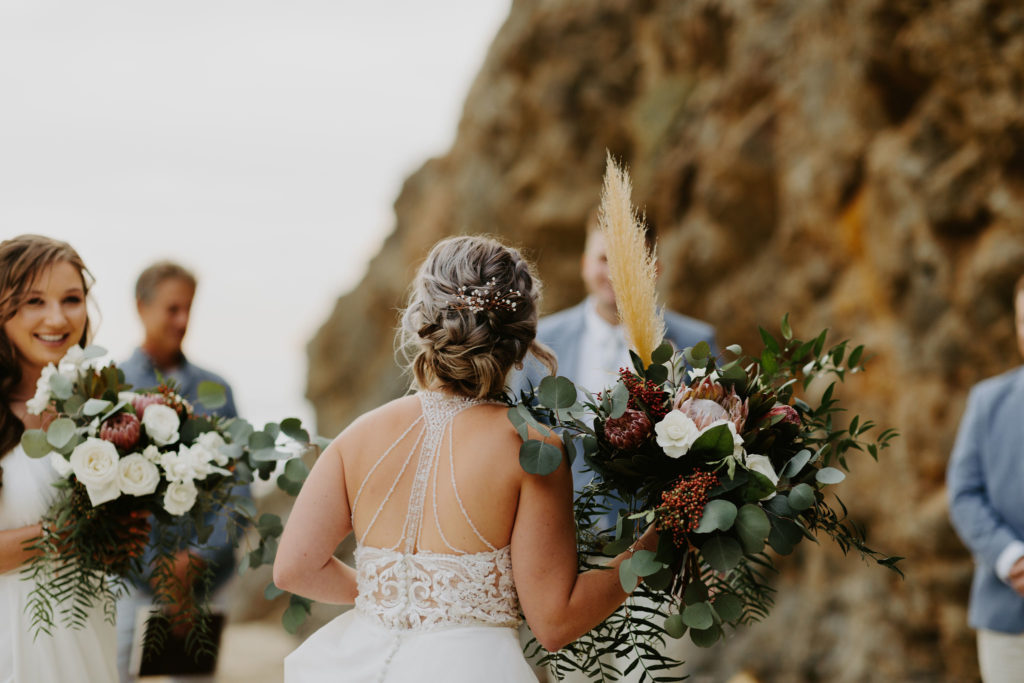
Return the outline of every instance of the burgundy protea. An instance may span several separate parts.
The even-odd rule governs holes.
[[[135,415],[125,412],[120,412],[104,421],[99,430],[100,438],[110,442],[123,450],[129,450],[135,446],[140,436],[140,420]]]
[[[646,438],[650,435],[652,427],[651,422],[643,411],[628,408],[621,417],[608,419],[604,425],[604,430],[607,441],[617,448],[628,451],[633,450],[640,446]]]
[[[799,415],[795,409],[791,406],[783,404],[779,404],[772,408],[767,414],[768,419],[771,420],[780,414],[783,417],[777,422],[782,423],[787,423],[799,426],[801,423]]]
[[[167,402],[161,394],[139,394],[133,399],[132,403],[136,416],[141,419],[146,408],[150,405],[156,404],[167,405]]]

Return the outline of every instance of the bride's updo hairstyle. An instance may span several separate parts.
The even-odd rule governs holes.
[[[517,250],[488,237],[462,236],[445,239],[435,245],[418,271],[401,323],[401,341],[417,388],[442,388],[459,395],[474,398],[496,397],[503,394],[508,373],[530,352],[554,373],[557,366],[552,352],[536,340],[540,283],[529,264]]]
[[[66,262],[72,265],[81,275],[84,290],[87,296],[92,282],[92,277],[78,254],[68,243],[39,235],[23,235],[0,242],[0,456],[18,443],[25,428],[11,409],[12,396],[23,376],[18,352],[3,331],[2,325],[15,316],[25,300],[27,292],[38,276],[49,267],[61,262]],[[79,345],[86,346],[90,337],[90,325],[87,319]]]

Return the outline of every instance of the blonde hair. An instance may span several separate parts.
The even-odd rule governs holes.
[[[517,250],[488,237],[463,236],[444,239],[435,245],[418,271],[401,322],[400,341],[416,387],[426,388],[438,385],[456,394],[474,398],[496,397],[503,394],[508,372],[530,352],[554,374],[556,363],[553,352],[535,340],[541,286],[530,265]],[[508,299],[516,305],[469,305],[464,293],[479,290]]]

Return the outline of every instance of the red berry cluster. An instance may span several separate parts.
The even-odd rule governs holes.
[[[716,474],[698,470],[687,476],[680,477],[672,488],[662,493],[662,505],[658,510],[656,529],[660,532],[667,531],[671,533],[675,545],[681,548],[687,545],[686,534],[692,532],[698,526],[708,500],[708,492],[720,483]]]
[[[662,419],[671,409],[669,402],[669,394],[660,388],[657,384],[650,380],[641,378],[632,371],[626,368],[620,368],[619,375],[629,392],[630,398],[628,407],[637,410],[643,410],[645,406],[656,420]]]

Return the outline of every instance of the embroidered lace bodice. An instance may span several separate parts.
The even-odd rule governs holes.
[[[394,630],[423,630],[460,625],[517,626],[521,621],[518,599],[512,575],[510,547],[496,548],[479,532],[467,513],[456,486],[453,450],[452,426],[455,416],[463,410],[480,402],[435,392],[419,392],[422,414],[380,457],[370,469],[357,491],[352,507],[353,518],[366,486],[386,459],[392,457],[398,445],[417,429],[413,446],[366,528],[357,536],[358,546],[355,552],[358,592],[355,602],[356,609]],[[415,470],[402,533],[395,545],[384,549],[363,544],[408,469],[415,461]],[[445,487],[440,495],[453,495],[464,522],[488,550],[481,552],[466,552],[450,543],[438,514],[439,462],[446,455],[450,482],[440,482]],[[419,549],[425,509],[428,503],[441,541],[450,552],[430,552]],[[447,449],[440,448],[447,437]]]

